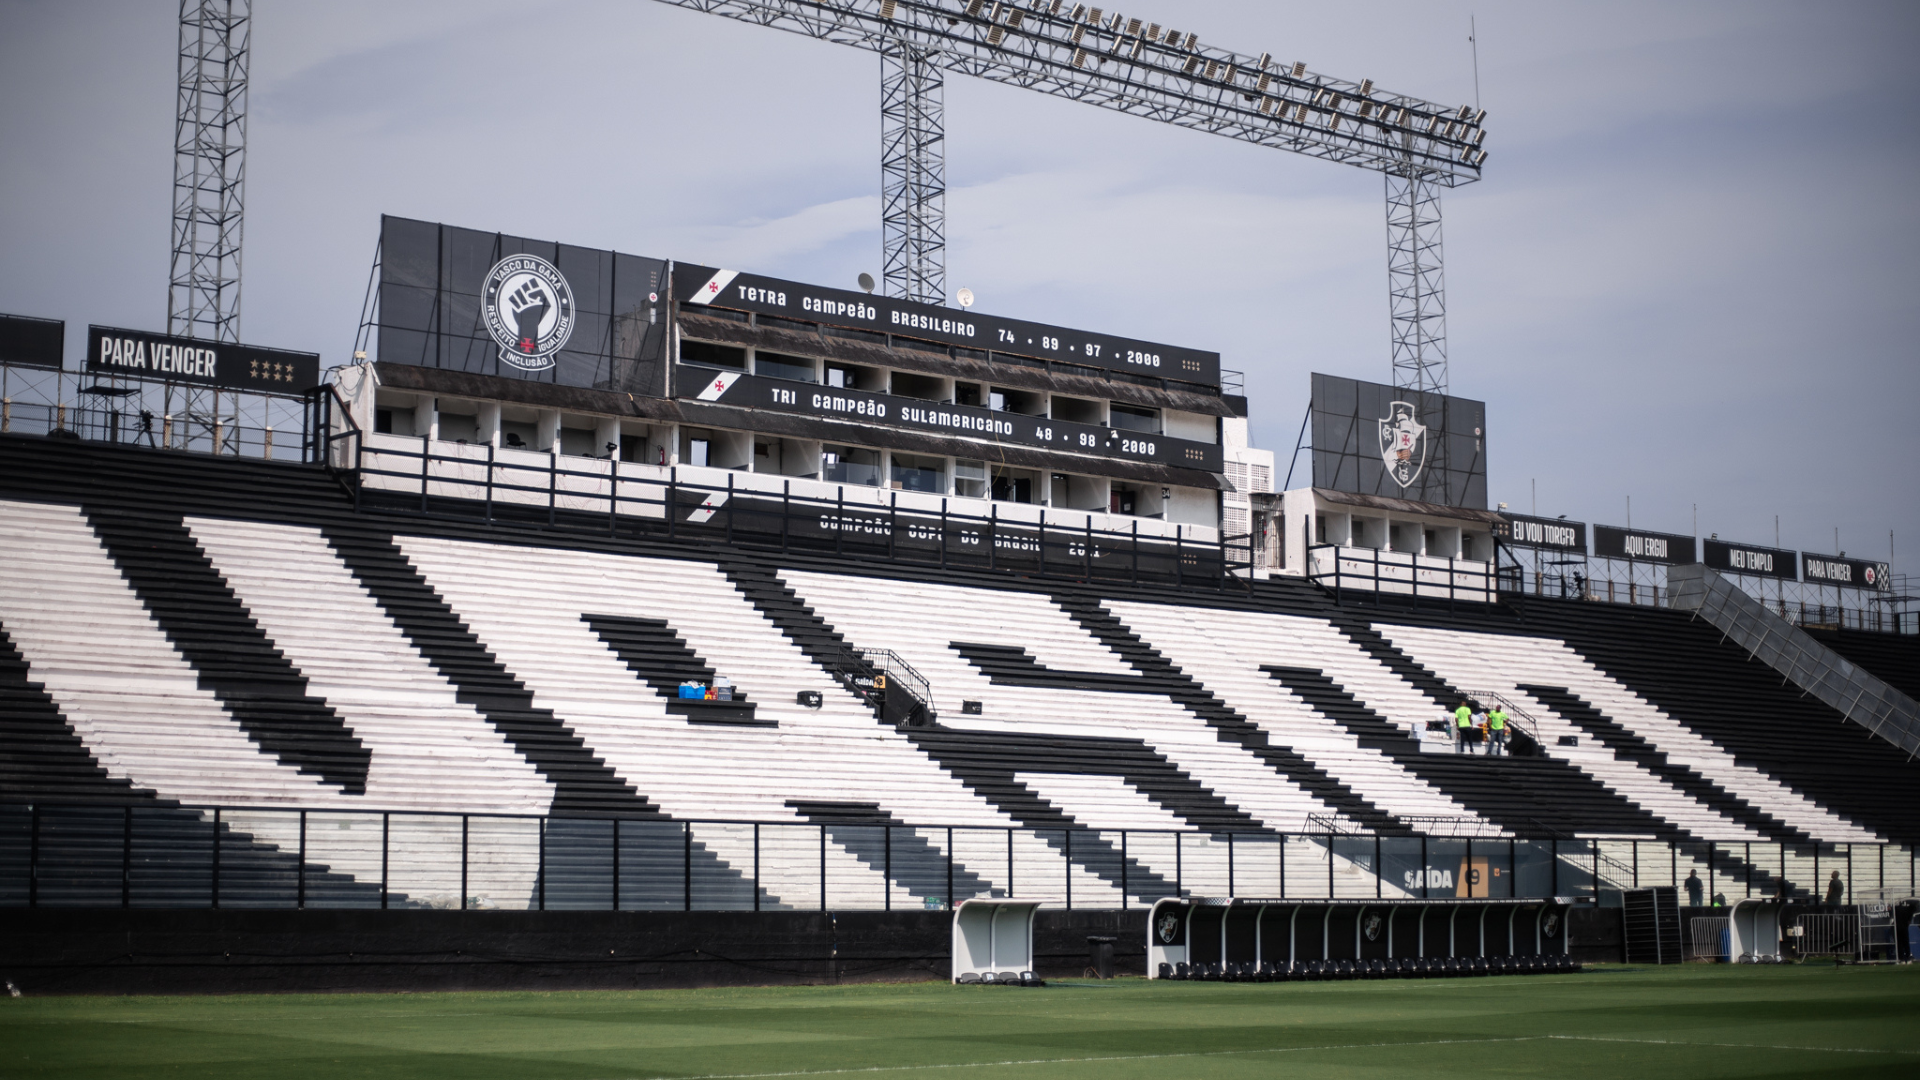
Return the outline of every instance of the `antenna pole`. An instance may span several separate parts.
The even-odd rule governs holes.
[[[1475,107],[1477,111],[1481,106],[1477,56],[1477,21],[1474,16],[1470,15],[1470,32],[1469,41],[1472,48],[1475,101]]]

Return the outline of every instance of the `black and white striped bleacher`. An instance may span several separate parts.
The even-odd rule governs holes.
[[[70,828],[128,829],[124,807],[140,807],[146,826],[232,837],[242,867],[281,876],[304,844],[315,892],[362,904],[378,869],[348,840],[355,811],[486,816],[488,855],[465,884],[443,865],[448,824],[426,815],[388,821],[388,848],[421,882],[387,899],[424,905],[484,893],[500,904],[601,904],[599,885],[563,873],[569,843],[601,843],[617,818],[634,857],[699,861],[716,905],[818,906],[822,866],[843,902],[917,905],[1011,891],[1065,859],[1080,904],[1136,902],[1192,885],[1192,859],[1120,831],[1275,837],[1335,823],[1342,833],[1410,837],[1437,819],[1482,837],[1592,836],[1751,844],[1914,844],[1920,840],[1920,767],[1679,612],[1534,598],[1521,610],[1463,605],[1453,613],[1339,608],[1313,586],[1281,579],[1221,592],[1047,581],[481,524],[362,509],[326,474],[300,467],[12,437],[0,438],[0,796],[8,808],[67,806]],[[1537,727],[1535,753],[1495,758],[1420,752],[1423,727],[1475,689],[1521,702]],[[927,678],[935,724],[894,725],[844,678],[868,649],[888,649]],[[738,690],[732,703],[681,703],[672,688],[726,677]],[[540,882],[520,854],[544,843],[555,859]],[[1289,857],[1249,842],[1244,867]],[[1857,645],[1884,667],[1903,653]]]

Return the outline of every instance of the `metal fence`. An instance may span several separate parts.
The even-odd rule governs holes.
[[[41,372],[0,364],[0,379],[9,389],[0,395],[0,434],[37,435],[208,455],[313,464],[325,462],[338,469],[351,470],[360,437],[342,400],[331,386],[316,387],[296,395],[185,389],[159,382],[124,378],[97,379],[70,372]],[[329,445],[335,450],[331,457],[323,456]]]
[[[1556,597],[1637,606],[1665,606],[1672,600],[1665,565],[1557,553],[1502,544],[1498,546],[1498,586],[1501,593]],[[1920,634],[1920,613],[1911,609],[1920,602],[1908,574],[1892,573],[1883,589],[1843,587],[1816,582],[1792,581],[1721,571],[1723,577],[1793,624],[1818,629],[1844,629],[1891,633]]]
[[[943,908],[970,897],[1042,896],[1068,907],[1117,909],[1180,895],[1361,899],[1588,897],[1640,883],[1675,884],[1707,854],[1657,842],[1499,837],[910,826],[856,820],[805,822],[588,818],[317,809],[0,804],[0,907],[249,907],[645,910],[762,910]],[[1854,844],[1839,856],[1862,886],[1894,888],[1913,878],[1912,851]]]
[[[1422,600],[1444,601],[1449,607],[1457,601],[1489,603],[1496,599],[1498,583],[1493,564],[1480,560],[1434,557],[1404,552],[1327,544],[1308,547],[1306,578],[1333,591],[1336,600],[1344,601],[1346,592],[1408,597],[1417,605]]]
[[[1726,962],[1729,958],[1730,917],[1716,917],[1696,917],[1689,920],[1689,937],[1688,960]]]

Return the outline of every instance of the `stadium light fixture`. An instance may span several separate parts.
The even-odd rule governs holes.
[[[1467,104],[1454,107],[1379,88],[1371,79],[1351,81],[1309,72],[1303,60],[1275,68],[1271,53],[1247,54],[1202,44],[1196,32],[1167,29],[1105,9],[1048,0],[798,0],[659,0],[671,4],[880,53],[883,57],[883,239],[887,293],[939,303],[944,293],[944,122],[940,105],[943,71],[1002,82],[1136,116],[1383,173],[1386,178],[1394,379],[1396,387],[1444,392],[1447,386],[1438,190],[1476,182],[1486,159],[1482,109]]]

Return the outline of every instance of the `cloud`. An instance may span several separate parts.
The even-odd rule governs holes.
[[[1475,98],[1468,18],[1478,18],[1480,95],[1491,114],[1487,179],[1443,195],[1452,386],[1489,402],[1493,498],[1519,500],[1539,477],[1543,511],[1617,522],[1632,492],[1637,523],[1684,532],[1698,502],[1703,530],[1769,541],[1776,511],[1789,547],[1920,531],[1920,502],[1910,498],[1907,404],[1920,396],[1911,329],[1920,213],[1908,190],[1920,168],[1920,68],[1907,59],[1920,35],[1920,9],[1908,3],[1382,3],[1362,7],[1191,0],[1159,14],[1213,42],[1448,103]],[[248,174],[244,328],[250,340],[341,355],[353,339],[381,212],[844,285],[879,270],[878,60],[871,54],[661,4],[603,0],[343,3],[257,9]],[[1220,351],[1225,366],[1246,371],[1259,442],[1291,447],[1313,370],[1384,380],[1389,373],[1381,177],[956,75],[946,83],[948,287],[971,286],[985,311]],[[0,45],[0,184],[0,310],[137,326],[163,325],[171,174],[175,14],[163,5],[122,2],[10,6]]]

